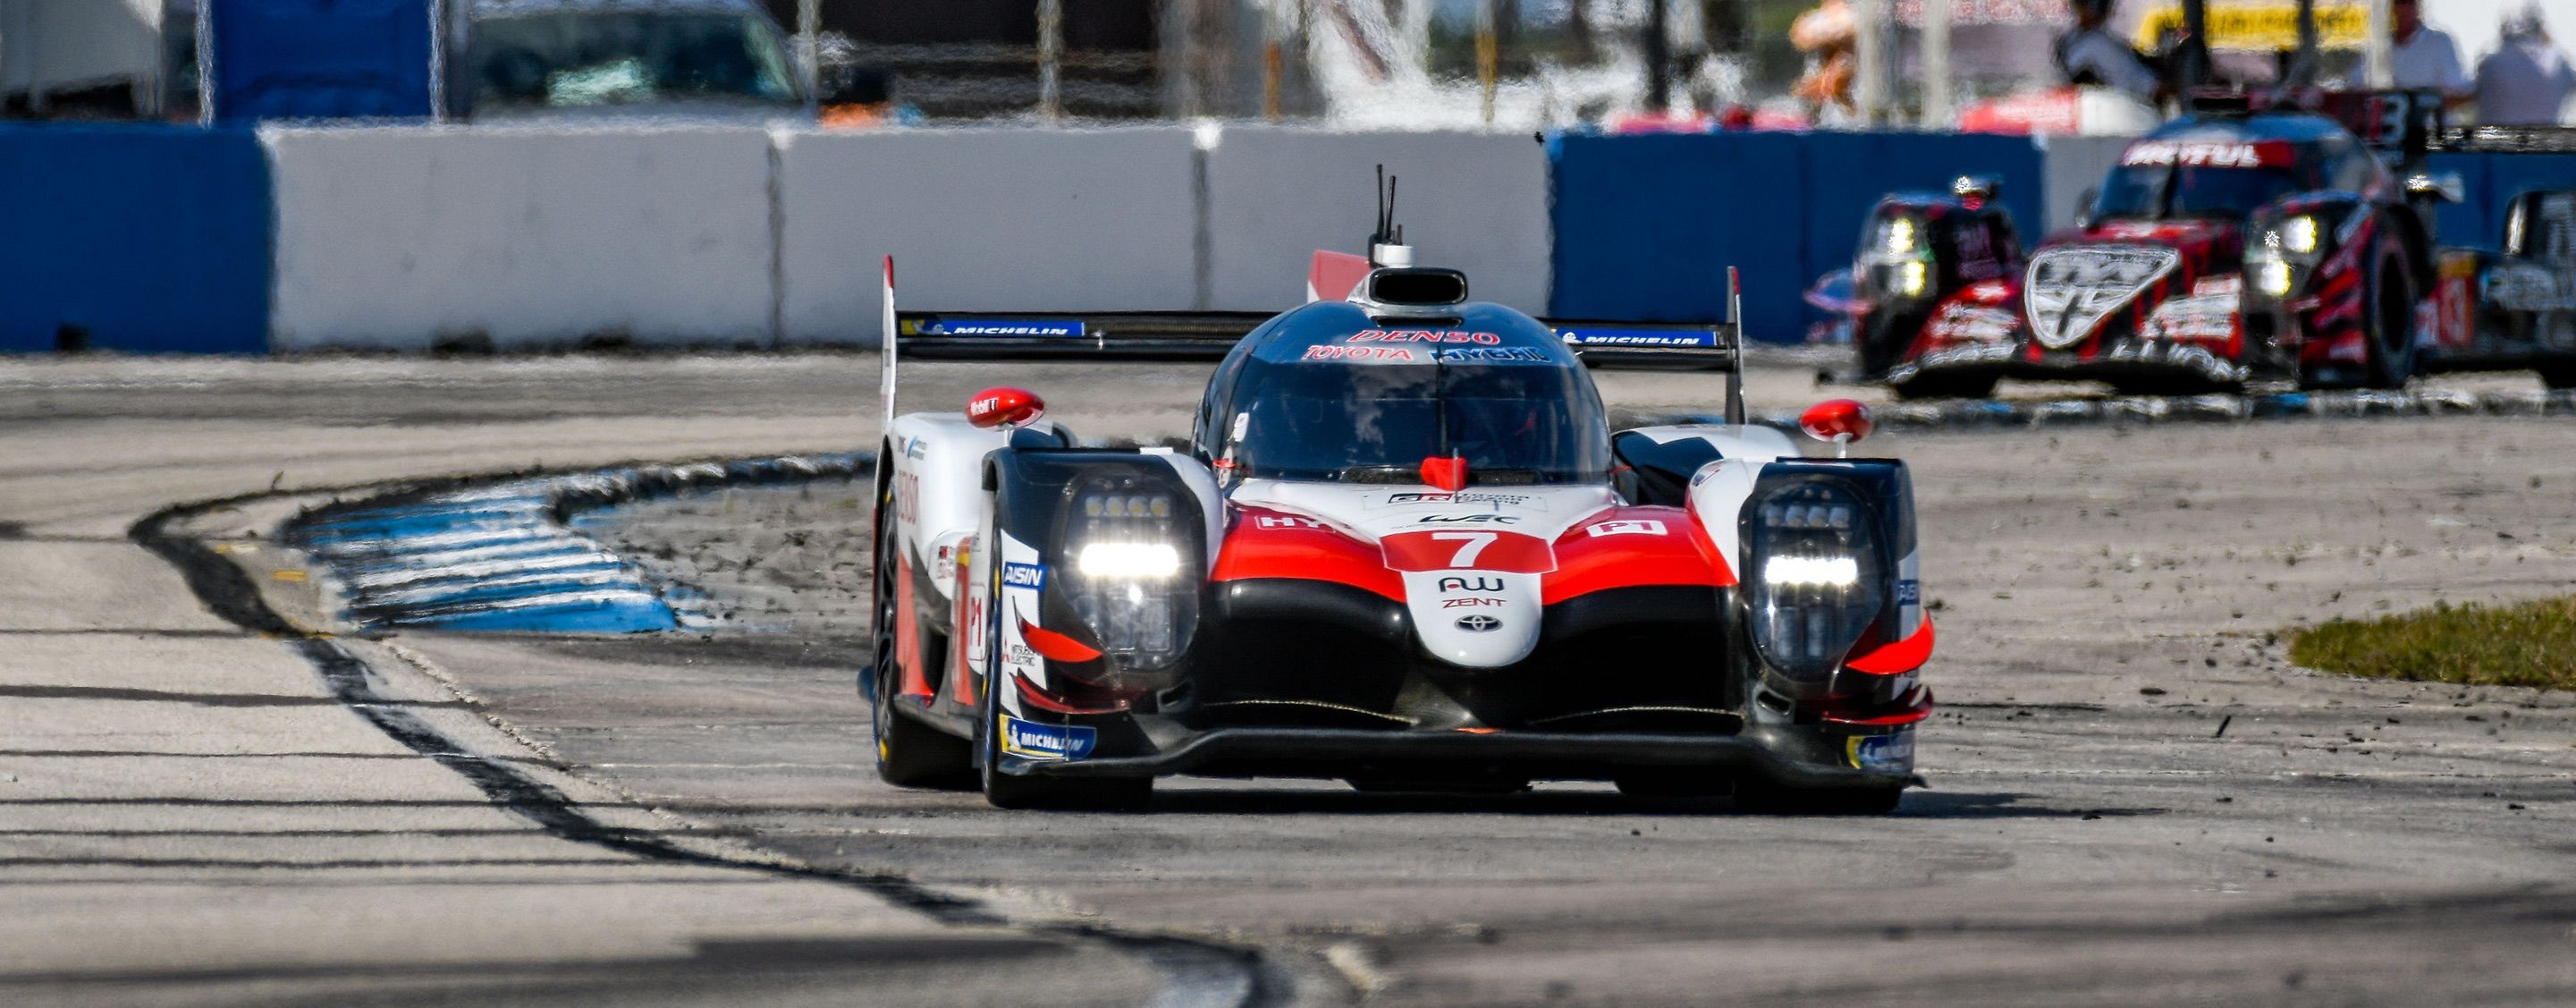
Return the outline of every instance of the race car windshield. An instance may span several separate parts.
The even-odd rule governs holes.
[[[2127,165],[2114,170],[2096,200],[2095,215],[2101,218],[2146,219],[2187,218],[2241,218],[2262,205],[2280,197],[2323,187],[2313,167],[2263,168],[2223,167],[2170,164],[2166,165]]]
[[[1596,393],[1581,370],[1552,363],[1495,363],[1365,364],[1251,361],[1237,401],[1249,404],[1236,419],[1231,443],[1238,476],[1376,483],[1418,483],[1423,459],[1455,455],[1467,460],[1470,483],[1484,485],[1557,483],[1600,479],[1610,465],[1607,423]]]

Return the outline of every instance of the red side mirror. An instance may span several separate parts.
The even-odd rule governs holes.
[[[1867,404],[1851,399],[1837,399],[1818,403],[1802,413],[1799,420],[1802,430],[1810,437],[1836,444],[1839,448],[1866,438],[1874,427]]]
[[[1045,406],[1041,398],[1034,393],[1013,387],[993,387],[974,393],[964,413],[971,423],[979,428],[1020,427],[1034,422],[1043,415]]]

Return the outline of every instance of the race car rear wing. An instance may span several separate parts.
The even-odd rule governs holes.
[[[897,309],[893,257],[883,259],[881,390],[887,423],[893,421],[898,358],[965,360],[998,358],[1181,361],[1220,359],[1253,330],[1277,315],[1269,312],[922,312]],[[1741,382],[1740,294],[1735,269],[1728,269],[1728,321],[1721,324],[1539,319],[1589,365],[1726,371],[1729,422],[1742,423]]]

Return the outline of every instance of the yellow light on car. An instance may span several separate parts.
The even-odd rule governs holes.
[[[1898,285],[1900,294],[1909,297],[1920,296],[1928,286],[1928,265],[1919,259],[1903,263],[1900,267]]]
[[[2255,278],[2257,287],[2267,295],[2274,298],[2284,297],[2291,291],[2293,283],[2293,272],[2290,263],[2279,259],[2267,259],[2256,263]]]
[[[2318,248],[2318,228],[2314,217],[2296,216],[2284,222],[2281,229],[2282,247],[2291,253],[2304,254],[2312,253]]]
[[[1896,217],[1888,220],[1883,236],[1883,246],[1886,251],[1894,253],[1910,252],[1916,248],[1917,226],[1911,218]]]

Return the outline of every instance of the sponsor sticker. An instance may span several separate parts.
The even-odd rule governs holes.
[[[1448,576],[1440,579],[1437,583],[1437,590],[1443,593],[1462,592],[1490,593],[1504,591],[1505,583],[1500,577],[1478,577]]]
[[[1502,342],[1501,335],[1492,332],[1453,330],[1387,330],[1369,329],[1356,332],[1347,338],[1349,342],[1358,343],[1374,342],[1391,343],[1423,342],[1430,343],[1497,345]]]
[[[1003,731],[1003,749],[1006,754],[1036,759],[1070,761],[1089,757],[1096,744],[1096,729],[1084,726],[1050,725],[1024,720],[1006,714],[1002,715]]]
[[[2147,141],[2131,145],[2122,155],[2123,166],[2147,166],[2180,165],[2193,167],[2238,168],[2290,167],[2294,164],[2295,154],[2291,144],[2285,141],[2226,142]]]
[[[1579,346],[1653,347],[1715,347],[1720,345],[1717,334],[1712,331],[1692,331],[1597,328],[1558,328],[1557,335],[1567,343]]]
[[[1003,564],[1002,582],[1005,587],[1036,589],[1043,589],[1047,571],[1043,565],[1027,563],[1012,562]]]
[[[1914,753],[1914,729],[1906,728],[1889,735],[1850,737],[1846,745],[1849,764],[1858,770],[1903,772],[1911,770]]]
[[[918,327],[917,335],[964,337],[1081,338],[1087,335],[1086,327],[1081,320],[1009,320],[942,317],[923,320]]]
[[[1895,589],[1896,601],[1899,606],[1918,605],[1920,600],[1919,579],[1901,579],[1896,582]]]
[[[1503,625],[1502,620],[1480,614],[1476,614],[1459,618],[1454,624],[1462,630],[1479,633],[1497,630]]]
[[[1485,503],[1508,506],[1523,506],[1532,504],[1531,496],[1468,491],[1464,492],[1401,492],[1390,494],[1384,503],[1388,505],[1414,503],[1453,503],[1460,504]]]
[[[926,439],[919,437],[914,437],[908,441],[904,454],[907,459],[916,460],[924,458],[927,453]]]
[[[1442,608],[1504,607],[1508,604],[1507,600],[1502,598],[1469,596],[1442,599]]]
[[[1550,359],[1544,352],[1526,347],[1441,347],[1433,351],[1434,360],[1446,361],[1533,362],[1546,362]]]
[[[1413,520],[1417,524],[1452,524],[1462,523],[1517,524],[1520,520],[1519,516],[1494,513],[1470,513],[1451,515],[1427,515]]]
[[[1307,346],[1301,356],[1301,360],[1337,360],[1363,362],[1411,363],[1418,361],[1413,349],[1402,347],[1329,345]]]
[[[1319,519],[1287,515],[1265,515],[1256,515],[1256,524],[1258,528],[1296,528],[1319,529],[1325,527]]]
[[[1595,538],[1627,534],[1636,534],[1661,536],[1667,534],[1667,527],[1659,520],[1647,519],[1607,521],[1585,527],[1588,535]]]

